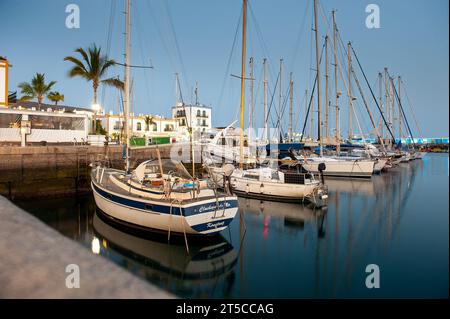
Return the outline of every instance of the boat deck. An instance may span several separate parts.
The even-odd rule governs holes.
[[[94,170],[93,169],[92,175],[92,179],[94,183],[99,185],[104,188],[110,191],[120,195],[130,196],[143,199],[155,200],[170,203],[175,199],[172,197],[166,197],[164,193],[158,194],[161,188],[157,187],[152,188],[146,187],[141,190],[145,191],[149,191],[153,190],[152,196],[144,196],[131,192],[132,188],[139,190],[140,189],[130,185],[129,191],[127,191],[117,185],[111,180],[110,175],[118,175],[122,173],[120,171],[112,170],[105,169],[101,183],[97,181]],[[230,195],[226,196],[222,191],[216,190],[217,196],[203,196],[199,197],[183,198],[182,202],[186,204],[192,203],[219,198],[225,197],[230,198],[234,196]],[[193,189],[189,190],[186,189],[182,190],[172,190],[171,194],[182,193],[191,193],[191,197]],[[128,175],[123,178],[123,181],[127,182],[131,179]],[[99,176],[101,177],[101,168]]]

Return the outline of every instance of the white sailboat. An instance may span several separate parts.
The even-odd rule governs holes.
[[[130,89],[129,80],[130,56],[129,52],[130,44],[130,16],[131,0],[127,0],[126,17],[125,91],[124,95],[125,101],[125,123],[126,161],[125,170],[118,170],[103,166],[101,162],[94,163],[91,175],[91,184],[96,204],[101,211],[109,217],[120,223],[139,228],[155,230],[171,233],[189,234],[198,234],[203,235],[217,233],[226,228],[235,216],[237,212],[237,197],[227,195],[216,190],[208,180],[196,180],[189,174],[181,163],[173,160],[161,159],[157,149],[158,159],[143,162],[136,169],[130,173],[129,155],[129,141],[128,126]]]
[[[375,160],[357,159],[341,159],[330,157],[319,156],[315,157],[311,156],[310,157],[298,156],[296,158],[300,161],[304,168],[314,173],[320,173],[319,168],[319,164],[325,164],[325,169],[321,172],[326,176],[355,178],[371,178],[374,172],[375,164]]]
[[[239,169],[235,169],[232,165],[228,164],[220,167],[209,166],[210,175],[216,180],[218,184],[238,195],[244,197],[278,201],[302,202],[306,201],[311,202],[317,206],[326,206],[328,197],[326,187],[298,163],[284,169],[277,167],[264,167],[249,169],[244,169],[244,138],[243,134],[244,126],[244,97],[245,89],[244,85],[245,65],[245,48],[247,0],[243,0],[243,28],[242,63],[241,86],[240,123],[241,127],[240,144],[240,165]]]
[[[211,167],[210,172],[219,185],[223,184],[225,188],[229,187],[231,191],[239,196],[244,197],[283,202],[311,203],[318,207],[326,206],[328,197],[327,189],[320,181],[315,179],[314,175],[304,170],[298,165],[298,171],[292,168],[284,170],[278,168],[264,167],[249,169],[234,169],[231,174],[227,173],[227,164],[222,168]]]

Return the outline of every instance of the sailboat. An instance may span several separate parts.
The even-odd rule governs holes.
[[[327,190],[321,181],[315,179],[315,176],[309,172],[299,163],[295,163],[291,166],[281,169],[278,165],[278,160],[268,162],[272,164],[265,167],[254,168],[250,169],[244,169],[244,124],[245,64],[245,57],[247,0],[243,0],[242,64],[241,85],[240,122],[240,162],[239,168],[235,169],[230,163],[221,167],[208,166],[209,173],[219,185],[222,184],[224,188],[240,196],[265,200],[296,202],[308,202],[312,203],[316,206],[326,206],[328,197]]]
[[[226,229],[237,213],[238,208],[237,197],[224,194],[215,189],[209,180],[199,180],[190,175],[180,162],[169,159],[162,159],[157,148],[158,159],[144,161],[134,170],[130,172],[128,121],[129,116],[130,92],[129,77],[130,69],[130,16],[131,0],[127,0],[126,7],[126,17],[125,90],[124,94],[125,100],[125,138],[126,142],[125,155],[125,170],[119,170],[107,167],[100,162],[93,163],[91,174],[91,185],[96,205],[104,214],[118,222],[141,229],[154,230],[178,234],[184,234],[185,238],[187,234],[198,235],[214,234]]]

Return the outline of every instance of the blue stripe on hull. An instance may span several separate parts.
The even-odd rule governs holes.
[[[110,193],[100,188],[96,184],[92,183],[94,190],[100,195],[106,199],[121,205],[145,211],[158,213],[161,214],[170,214],[170,202],[166,205],[162,205],[151,202],[144,202],[133,200]],[[181,215],[186,217],[202,213],[212,212],[216,210],[216,204],[215,199],[214,201],[207,203],[193,206],[189,207],[181,208]],[[218,213],[223,210],[223,206],[225,202],[226,209],[238,207],[238,202],[236,198],[232,200],[219,200],[219,204]],[[173,205],[172,210],[172,214],[179,215],[180,213],[180,208]]]

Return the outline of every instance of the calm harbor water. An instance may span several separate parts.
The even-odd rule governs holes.
[[[182,297],[214,298],[312,298],[429,297],[448,297],[449,271],[449,154],[427,154],[424,159],[406,163],[369,181],[326,179],[330,194],[328,208],[315,210],[300,205],[240,199],[240,210],[230,227],[219,236],[203,241],[189,241],[190,253],[186,252],[183,240],[168,243],[166,237],[138,234],[110,225],[97,214],[92,196],[16,203],[66,236],[81,243],[88,249],[107,258],[137,275]],[[366,274],[365,269],[368,264],[378,264],[381,274],[380,289],[368,289],[365,285]]]

